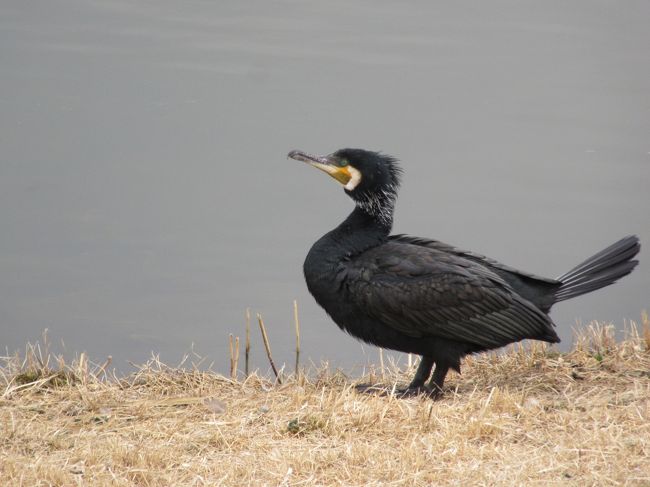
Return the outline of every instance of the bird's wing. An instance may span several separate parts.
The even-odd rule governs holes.
[[[490,267],[496,271],[502,271],[525,278],[553,285],[557,285],[562,284],[557,280],[544,277],[517,269],[480,254],[460,249],[440,241],[400,234],[389,237],[390,241],[411,244],[442,251],[446,253],[452,254],[484,265]]]
[[[384,244],[367,251],[348,262],[346,284],[353,299],[367,314],[407,335],[415,337],[435,336],[457,341],[471,343],[483,348],[494,348],[525,338],[546,338],[557,342],[551,319],[530,303],[521,297],[498,275],[479,263],[443,251],[402,242],[389,241]]]

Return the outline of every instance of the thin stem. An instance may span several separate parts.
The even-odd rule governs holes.
[[[230,360],[230,375],[232,379],[234,372],[234,358],[233,339],[233,335],[229,333],[229,340]]]
[[[295,377],[299,379],[299,369],[300,347],[300,325],[298,315],[298,309],[297,300],[294,300],[293,304],[294,306],[294,319],[295,323],[296,343],[296,348],[295,371]]]
[[[240,338],[237,336],[235,339],[235,350],[233,364],[233,372],[231,376],[235,381],[237,378],[238,363],[239,359],[240,351]]]
[[[246,338],[245,349],[245,376],[248,377],[249,373],[249,369],[250,347],[250,310],[251,309],[247,308],[245,313],[246,325],[246,335],[245,340]]]
[[[268,338],[262,317],[258,312],[257,317],[258,321],[262,335],[263,340],[264,344],[270,364],[274,373],[279,384],[282,384],[278,371],[273,361],[269,343]]]

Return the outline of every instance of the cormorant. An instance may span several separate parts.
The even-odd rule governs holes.
[[[304,263],[304,273],[309,291],[342,330],[366,342],[389,349],[422,355],[415,377],[404,393],[426,393],[436,397],[441,391],[449,368],[460,372],[460,360],[465,355],[497,348],[524,339],[532,339],[555,343],[560,341],[548,313],[554,303],[581,295],[609,285],[631,272],[639,261],[631,260],[641,249],[637,236],[627,236],[555,279],[541,277],[509,267],[489,258],[433,240],[405,235],[390,235],[401,171],[395,158],[378,152],[347,148],[326,156],[314,156],[295,150],[287,154],[290,158],[307,163],[327,173],[339,182],[355,203],[355,209],[340,225],[319,239],[311,248]],[[435,369],[429,385],[425,385],[435,363]]]

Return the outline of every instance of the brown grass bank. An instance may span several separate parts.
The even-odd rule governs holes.
[[[645,335],[634,328],[623,342],[615,343],[610,328],[594,324],[580,337],[572,351],[563,355],[538,344],[508,349],[505,353],[480,355],[465,361],[462,377],[451,373],[444,399],[434,402],[425,398],[399,399],[391,395],[358,394],[349,378],[322,369],[300,378],[285,377],[282,385],[254,374],[240,383],[211,372],[173,370],[153,361],[134,375],[120,380],[106,379],[101,369],[93,370],[84,359],[63,369],[46,367],[36,356],[8,358],[0,371],[0,484],[13,486],[60,485],[141,485],[145,486],[216,485],[580,485],[650,485],[650,326],[646,323]],[[389,386],[406,382],[411,371],[390,367],[373,375]]]

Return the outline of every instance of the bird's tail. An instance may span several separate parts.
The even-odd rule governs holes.
[[[640,251],[640,244],[636,236],[627,236],[594,255],[558,278],[561,284],[555,295],[555,301],[560,301],[572,298],[601,288],[612,284],[622,277],[630,273],[639,262],[631,259]]]

